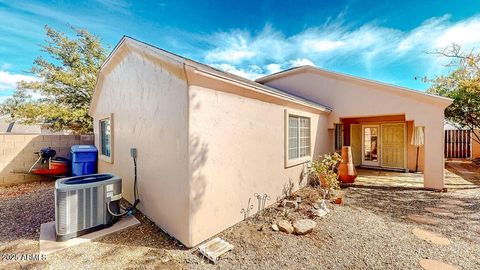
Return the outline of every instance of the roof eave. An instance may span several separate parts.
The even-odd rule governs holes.
[[[259,84],[259,87],[252,84],[248,84],[244,82],[236,80],[232,78],[215,73],[202,69],[198,68],[198,66],[190,66],[196,70],[196,72],[202,73],[214,79],[220,79],[228,81],[232,83],[266,95],[268,95],[290,102],[316,110],[320,112],[327,113],[332,112],[332,109],[328,107],[306,99],[292,95],[264,85]]]
[[[363,78],[346,74],[331,71],[322,69],[312,66],[307,65],[289,69],[272,74],[254,80],[259,83],[264,84],[273,80],[289,76],[303,72],[308,72],[321,73],[325,75],[332,76],[342,79],[347,80],[353,80],[367,84],[392,89],[397,91],[401,91],[408,94],[417,95],[426,98],[439,104],[445,107],[445,108],[452,104],[453,99],[419,91],[417,90],[390,84],[378,81]]]
[[[242,80],[233,78],[238,76],[231,74],[225,75],[228,74],[209,66],[169,52],[154,46],[124,35],[102,65],[98,75],[96,84],[94,88],[94,92],[89,109],[89,115],[93,116],[93,109],[96,105],[96,101],[98,93],[97,89],[103,79],[102,72],[104,69],[122,46],[126,46],[128,42],[138,45],[146,49],[149,49],[156,53],[158,53],[171,59],[178,61],[187,66],[189,66],[207,74],[230,81],[255,91],[261,92],[265,94],[275,96],[278,98],[317,110],[317,111],[329,113],[333,110],[328,107],[284,92],[256,82],[241,77]]]

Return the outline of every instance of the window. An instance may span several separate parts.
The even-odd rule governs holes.
[[[344,136],[343,129],[343,124],[335,124],[335,151],[340,151],[343,145]]]
[[[292,166],[309,160],[311,153],[311,135],[310,118],[302,115],[287,112],[286,123],[287,121],[286,148],[286,166]]]
[[[99,132],[100,152],[100,158],[105,161],[110,162],[112,162],[112,124],[111,117],[107,117],[109,118],[104,118],[100,120],[99,121]]]

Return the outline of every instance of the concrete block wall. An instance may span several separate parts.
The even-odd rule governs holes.
[[[43,135],[35,134],[31,135],[27,134],[0,134],[0,186],[11,185],[41,180],[42,176],[28,174],[28,170],[34,163],[38,159],[38,155],[33,153],[44,147],[53,147],[57,152],[56,156],[69,158],[70,147],[77,144],[84,145],[94,145],[94,135]]]

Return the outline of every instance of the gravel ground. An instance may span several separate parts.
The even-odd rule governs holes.
[[[53,195],[54,181],[44,181],[25,184],[7,188],[0,188],[0,242],[5,242],[20,239],[29,239],[34,240],[38,239],[40,224],[50,221],[54,219],[54,199]]]
[[[142,215],[138,214],[141,225],[103,238],[94,242],[80,245],[48,256],[46,261],[0,261],[0,268],[75,269],[88,269],[103,268],[107,265],[114,269],[267,269],[420,269],[418,262],[424,258],[434,259],[456,266],[460,269],[480,269],[480,218],[479,189],[458,190],[446,193],[440,193],[397,187],[352,186],[343,190],[345,204],[340,206],[335,205],[332,212],[323,218],[316,218],[317,225],[313,232],[304,236],[297,236],[273,231],[269,228],[273,221],[284,217],[283,209],[275,205],[265,210],[262,216],[250,218],[222,232],[219,236],[233,244],[235,248],[222,256],[219,262],[215,265],[202,258],[196,249],[187,249],[164,233]],[[0,248],[0,254],[32,254],[38,252],[38,230],[41,223],[53,220],[53,183],[34,183],[8,188],[0,188],[0,242],[5,242]],[[415,227],[438,232],[449,238],[452,243],[446,246],[434,245],[416,238],[411,232]],[[303,199],[301,209],[288,215],[287,219],[293,220],[308,217],[309,204],[318,197],[317,191],[306,187],[298,193]],[[405,217],[410,214],[430,215],[440,220],[438,225],[417,224]],[[425,207],[444,207],[455,204],[454,217],[424,212]]]

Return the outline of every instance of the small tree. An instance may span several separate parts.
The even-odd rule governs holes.
[[[332,154],[324,154],[323,156],[319,156],[317,159],[312,162],[311,171],[313,178],[316,183],[314,185],[319,184],[322,189],[324,198],[328,197],[332,192],[340,188],[339,184],[338,175],[336,171],[338,165],[341,160],[341,156],[337,153]]]
[[[23,81],[18,83],[16,91],[13,97],[5,101],[1,106],[2,112],[9,114],[21,123],[28,124],[42,124],[53,131],[68,130],[74,133],[87,133],[93,130],[92,118],[87,114],[96,81],[96,77],[107,54],[99,38],[91,34],[87,30],[72,28],[76,35],[76,39],[71,39],[65,34],[46,26],[46,45],[42,46],[42,50],[48,54],[48,59],[41,56],[35,59],[31,72],[40,80],[31,82]],[[29,93],[35,93],[40,97],[36,99],[30,98]]]
[[[428,91],[432,93],[451,98],[453,99],[453,103],[445,111],[445,117],[460,128],[467,128],[472,130],[472,139],[480,144],[480,53],[468,52],[463,52],[460,45],[456,44],[452,44],[451,46],[443,50],[435,52],[438,56],[450,58],[451,62],[447,65],[456,69],[448,75],[440,76],[431,80],[432,84]]]

